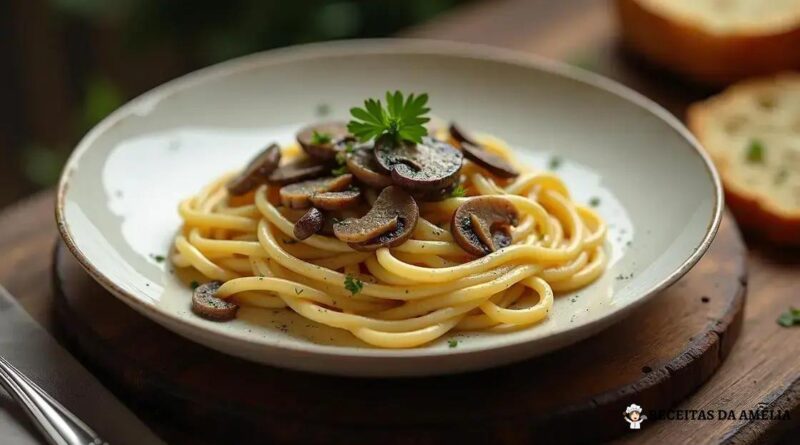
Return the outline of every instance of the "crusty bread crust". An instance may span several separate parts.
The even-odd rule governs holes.
[[[771,33],[762,29],[732,33],[713,33],[696,23],[682,23],[651,10],[637,0],[617,0],[617,9],[625,44],[654,63],[699,83],[715,85],[725,85],[750,77],[770,74],[785,70],[800,69],[800,21],[794,26]]]
[[[786,80],[800,84],[800,74],[783,73],[774,76],[746,81],[736,84],[717,96],[691,105],[687,113],[687,125],[710,155],[720,174],[725,191],[727,206],[733,213],[742,228],[765,238],[775,243],[785,245],[800,246],[800,207],[789,209],[781,206],[769,196],[752,191],[732,176],[730,165],[736,161],[735,157],[738,152],[730,147],[710,146],[710,122],[717,117],[718,110],[727,107],[730,97],[742,95],[754,95],[771,85],[779,79]]]

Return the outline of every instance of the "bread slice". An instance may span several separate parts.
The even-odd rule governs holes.
[[[783,73],[771,77],[745,81],[729,88],[721,94],[690,106],[687,118],[689,127],[712,158],[720,173],[726,192],[726,200],[741,226],[756,232],[777,243],[800,245],[800,73]]]
[[[701,83],[719,85],[727,84],[750,77],[772,74],[786,70],[800,69],[800,0],[617,0],[617,7],[624,43],[656,64]]]

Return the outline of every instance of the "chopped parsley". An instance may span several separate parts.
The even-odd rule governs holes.
[[[201,285],[200,284],[198,281],[194,280],[193,279],[190,283],[190,286],[192,290],[194,290]]]
[[[358,293],[362,290],[363,286],[363,282],[356,278],[348,274],[345,278],[344,283],[344,287],[354,295]]]
[[[302,289],[294,288],[294,291],[296,295],[299,295],[303,293],[304,291],[304,289]]]
[[[454,198],[466,196],[466,192],[465,188],[461,185],[459,185],[453,189],[450,195],[450,196]]]
[[[599,197],[592,197],[589,201],[589,205],[592,207],[597,207],[599,206],[601,201]]]
[[[453,339],[449,339],[451,340],[448,340],[448,347],[451,348],[456,348],[458,345],[458,340]]]
[[[346,165],[343,165],[338,167],[331,170],[331,174],[334,176],[340,176],[345,174],[349,171]]]
[[[758,139],[752,139],[747,149],[746,156],[747,162],[752,163],[764,163],[764,152],[765,150],[763,144]]]
[[[561,166],[563,161],[560,157],[554,156],[549,159],[548,164],[548,168],[551,170],[557,170]]]
[[[335,160],[337,164],[337,167],[331,170],[332,175],[336,176],[340,176],[350,172],[346,165],[347,153],[353,153],[354,149],[352,144],[348,143],[346,147],[343,151],[339,151],[336,155]]]
[[[400,91],[391,92],[387,91],[385,95],[386,104],[385,108],[380,100],[370,98],[365,100],[363,108],[354,107],[349,111],[353,118],[348,124],[348,129],[359,141],[364,142],[378,138],[384,135],[389,135],[399,142],[404,141],[419,143],[428,133],[424,125],[430,120],[426,115],[430,110],[427,106],[428,94],[422,94],[418,96],[410,94],[406,99]]]
[[[161,263],[165,261],[166,257],[162,255],[158,255],[152,254],[150,255],[157,263]]]
[[[778,324],[784,327],[790,327],[794,325],[800,325],[800,309],[790,307],[787,311],[781,314],[777,320]]]
[[[319,145],[329,144],[332,140],[332,136],[330,134],[322,132],[317,132],[315,129],[312,133],[311,140],[312,144]]]

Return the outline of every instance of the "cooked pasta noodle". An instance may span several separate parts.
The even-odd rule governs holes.
[[[290,310],[314,322],[346,330],[367,344],[385,348],[408,348],[426,344],[454,330],[502,330],[531,326],[547,318],[553,306],[554,292],[567,292],[588,285],[604,272],[607,260],[604,248],[606,225],[593,209],[572,201],[565,185],[554,173],[523,168],[515,179],[500,179],[465,159],[459,180],[467,195],[419,204],[419,219],[410,239],[395,247],[382,247],[372,252],[357,251],[335,237],[316,234],[298,242],[293,235],[294,224],[303,213],[277,205],[269,197],[276,191],[266,184],[243,196],[230,197],[225,187],[232,174],[217,179],[178,207],[184,225],[175,239],[172,260],[177,267],[193,268],[209,280],[223,281],[215,296],[236,301],[239,305]],[[511,201],[521,218],[511,230],[511,245],[477,258],[465,252],[454,239],[449,225],[457,206],[478,196],[500,196]],[[480,141],[490,151],[519,166],[506,143],[485,136]],[[283,149],[284,159],[300,152],[295,145]],[[348,279],[361,285],[358,290],[344,284]],[[375,201],[375,194],[366,193],[369,202]]]

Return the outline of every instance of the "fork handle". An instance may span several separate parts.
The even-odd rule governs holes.
[[[51,445],[96,445],[107,444],[95,432],[62,405],[29,379],[4,358],[0,355],[0,384],[25,410]]]

